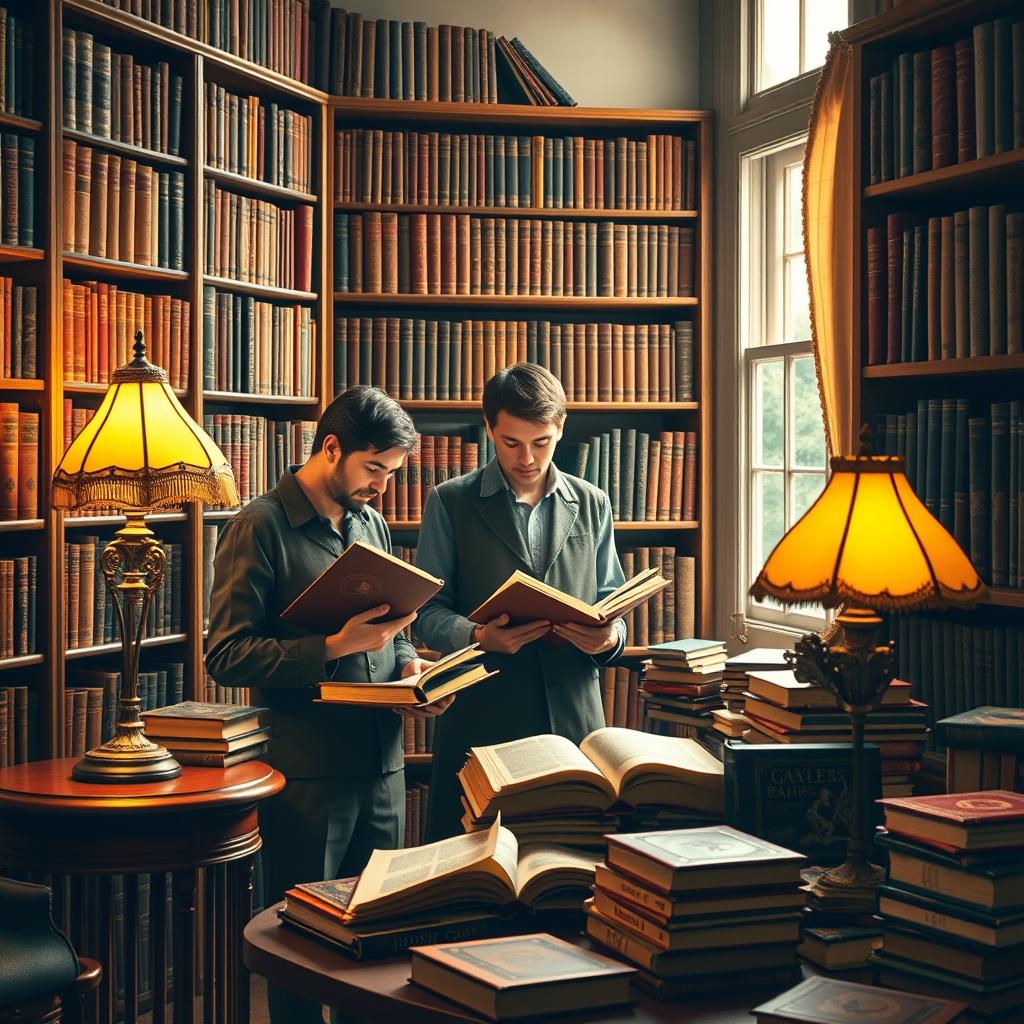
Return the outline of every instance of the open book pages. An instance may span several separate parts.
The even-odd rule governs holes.
[[[483,664],[468,664],[482,654],[476,643],[442,657],[422,672],[393,681],[379,682],[355,682],[333,681],[320,684],[320,701],[370,706],[416,706],[428,704],[473,685],[496,674],[496,671],[488,671]]]
[[[597,864],[604,859],[602,854],[582,852],[551,844],[539,844],[530,846],[520,846],[517,868],[517,898],[525,905],[537,910],[565,909],[580,910],[583,899],[589,896],[594,882]]]
[[[693,740],[656,736],[623,728],[603,728],[588,735],[579,748],[563,737],[542,735],[487,747],[474,747],[459,775],[473,818],[487,821],[499,811],[514,818],[587,810],[602,813],[618,802],[630,805],[665,804],[721,814],[723,806],[723,766]]]

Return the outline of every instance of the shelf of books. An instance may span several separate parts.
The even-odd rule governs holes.
[[[846,35],[855,49],[858,223],[854,244],[859,266],[860,419],[873,425],[876,450],[906,455],[909,480],[928,507],[960,543],[991,588],[990,600],[970,614],[941,613],[893,617],[890,628],[899,645],[899,674],[930,707],[935,720],[982,705],[1021,706],[1024,665],[1024,492],[1024,407],[1020,398],[1024,369],[1024,259],[1024,214],[1018,213],[1020,169],[1024,164],[1024,127],[1014,111],[1024,73],[1020,64],[1024,26],[1017,3],[952,1],[904,7],[850,29]],[[925,767],[942,768],[933,736]]]

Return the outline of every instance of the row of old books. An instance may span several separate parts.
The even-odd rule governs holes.
[[[171,387],[183,390],[189,388],[191,308],[189,300],[160,294],[147,294],[125,290],[112,283],[97,281],[73,282],[64,278],[62,297],[63,374],[66,382],[109,383],[111,372],[131,360],[135,331],[143,330],[149,360],[167,371]]]
[[[240,499],[244,503],[274,487],[289,465],[300,464],[310,457],[316,421],[279,421],[246,414],[204,414],[204,428],[225,455],[233,471]]]
[[[203,289],[203,319],[204,389],[260,395],[314,396],[316,327],[311,308],[305,305],[276,303],[219,291],[211,286]]]
[[[563,736],[543,735],[491,746],[472,748],[459,776],[463,791],[463,828],[468,832],[489,828],[499,817],[520,843],[544,842],[588,849],[602,849],[604,834],[619,831],[619,819],[672,817],[698,824],[721,819],[723,811],[723,769],[721,763],[692,740],[653,735],[625,728],[607,727],[591,732],[578,747]]]
[[[543,320],[439,320],[416,317],[335,317],[334,342],[334,384],[336,393],[356,383],[371,383],[401,400],[480,400],[485,382],[497,371],[522,360],[545,366],[562,382],[568,401],[605,402],[676,402],[694,400],[694,326],[688,319],[665,324],[560,323]]]
[[[1024,408],[1019,401],[991,403],[988,416],[971,415],[972,408],[966,399],[919,398],[916,409],[905,414],[886,414],[878,423],[879,450],[907,456],[907,476],[916,493],[968,554],[983,580],[996,586],[1024,587],[1024,518],[1021,514],[1024,485]]]
[[[980,705],[1015,707],[1024,706],[1024,628],[1000,623],[980,625],[938,616],[898,616],[890,620],[889,635],[897,641],[899,677],[908,680],[922,700],[934,708],[936,719],[965,712]]]
[[[0,221],[0,241],[3,245],[33,247],[36,243],[35,220],[35,188],[36,142],[34,137],[6,130],[0,136],[0,194],[2,210]]]
[[[73,542],[64,541],[64,562],[67,572],[65,582],[65,606],[67,610],[65,641],[68,650],[112,643],[120,636],[115,624],[115,611],[99,568],[101,552],[108,541],[100,537],[86,535]],[[167,558],[164,575],[152,597],[147,617],[146,636],[163,636],[181,633],[183,629],[182,599],[184,575],[183,549],[180,543],[163,543],[162,547]]]
[[[695,228],[676,225],[573,221],[506,217],[481,217],[468,214],[406,214],[373,212],[358,214],[335,212],[334,281],[335,291],[358,293],[525,295],[631,297],[693,297]]]
[[[35,689],[25,685],[10,685],[0,687],[0,769],[37,758],[38,724],[38,695]]]
[[[880,840],[888,851],[887,883],[878,887],[878,911],[883,927],[882,947],[870,956],[882,985],[966,1002],[976,1016],[986,1020],[1017,1021],[1024,1009],[1024,987],[1019,968],[1024,948],[1024,874],[1019,851],[1024,838],[1024,795],[1003,790],[986,790],[884,801],[885,830]]]
[[[946,747],[946,790],[951,793],[970,792],[981,789],[1002,789],[1024,792],[1024,708],[984,705],[938,721],[936,727],[938,745]]]
[[[141,63],[131,54],[117,52],[86,31],[66,27],[62,30],[63,91],[63,124],[65,128],[176,156],[180,155],[183,77],[172,70],[167,62]]]
[[[214,702],[182,701],[178,701],[146,710],[142,714],[146,737],[165,747],[183,765],[226,768],[238,763],[259,757],[267,751],[270,737],[270,727],[260,725],[260,714],[267,708]]]
[[[65,690],[63,725],[66,756],[79,756],[113,737],[116,726],[121,679],[121,671],[102,669],[76,669],[72,673],[71,684]],[[140,711],[144,712],[180,702],[183,694],[184,666],[180,661],[150,666],[138,673],[138,696],[140,700]]]
[[[16,403],[3,401],[0,405],[0,519],[10,521],[36,518],[38,514],[39,436],[39,413],[25,411]]]
[[[420,847],[425,841],[428,805],[430,788],[428,783],[417,782],[408,786],[405,793],[405,814],[404,847],[409,848]]]
[[[522,136],[501,134],[395,131],[347,127],[335,133],[335,199],[340,202],[541,208],[676,210],[693,210],[696,205],[696,142],[676,135],[649,134],[640,139],[598,139],[579,136]]]
[[[185,220],[185,177],[181,171],[161,171],[147,164],[65,139],[63,146],[62,199],[64,248],[67,252],[180,271],[184,269]]]
[[[35,112],[34,78],[35,70],[35,28],[32,19],[23,15],[20,11],[16,14],[5,7],[0,7],[0,112],[32,117]]]
[[[1015,149],[1024,145],[1024,125],[1017,114],[1024,99],[1024,21],[1014,22],[1010,15],[973,25],[972,34],[929,50],[899,53],[893,57],[891,69],[869,78],[869,181],[873,184]]]
[[[603,669],[601,673],[601,683],[602,701],[605,723],[609,726],[633,729],[640,729],[644,724],[643,710],[638,697],[640,673],[625,666]]]
[[[928,218],[927,223],[906,227],[903,213],[888,214],[886,226],[868,229],[868,360],[872,363],[911,362],[1024,352],[1024,213],[1007,212],[1004,204],[975,206],[946,216]]]
[[[102,0],[109,6],[152,22],[302,82],[312,81],[309,56],[312,27],[309,0],[261,0],[255,5],[240,0],[211,0],[200,6],[180,0]]]
[[[208,630],[210,609],[214,576],[214,564],[216,547],[225,524],[219,520],[214,522],[204,522],[202,530],[203,535],[202,602],[202,627],[204,631]]]
[[[403,718],[403,737],[405,754],[427,754],[433,752],[433,741],[436,724],[436,718],[407,717]]]
[[[600,487],[611,497],[613,516],[617,521],[693,521],[696,517],[697,446],[695,431],[662,431],[658,437],[633,429],[612,428],[608,433],[592,436],[586,441],[568,443],[561,446],[559,463],[572,473]]]
[[[745,695],[749,687],[748,674],[760,670],[774,671],[786,668],[785,650],[772,648],[754,648],[728,658],[722,668],[722,677],[720,691],[723,706],[712,710],[713,729],[724,738],[740,739],[750,724],[743,715]]]
[[[15,284],[12,278],[0,275],[0,363],[0,376],[4,379],[25,379],[36,378],[38,374],[38,292],[36,286]]]
[[[266,101],[257,96],[239,95],[209,81],[206,85],[206,163],[209,167],[259,180],[278,186],[308,193],[312,187],[313,117],[280,106],[276,101]]]
[[[660,998],[670,999],[699,994],[785,986],[800,979],[796,948],[804,899],[800,886],[805,856],[724,825],[700,828],[607,836],[606,862],[597,864],[593,899],[587,901],[587,933],[597,944],[640,968],[638,980],[643,988]]]
[[[292,209],[282,208],[269,201],[243,196],[221,188],[216,182],[207,180],[204,184],[205,267],[208,274],[264,286],[310,291],[312,279],[313,207],[301,203]]]
[[[672,547],[638,546],[618,549],[625,578],[629,579],[649,568],[657,568],[662,576],[673,584],[626,614],[624,618],[627,629],[627,646],[642,646],[693,635],[695,619],[695,559],[691,556],[681,555]]]
[[[26,555],[7,559],[0,559],[0,658],[11,658],[36,653],[37,629],[36,608],[38,576],[37,555]]]
[[[197,689],[196,698],[206,703],[236,704],[247,705],[250,700],[250,691],[248,687],[225,687],[215,682],[208,674],[204,672],[204,677]]]

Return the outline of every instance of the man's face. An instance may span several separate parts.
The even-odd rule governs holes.
[[[496,456],[507,480],[524,488],[530,488],[545,480],[558,442],[562,435],[562,425],[553,422],[539,423],[515,417],[504,411],[500,411],[494,424],[487,423],[488,435],[494,443]]]
[[[331,468],[327,478],[327,490],[332,500],[349,511],[358,512],[368,503],[384,493],[394,472],[403,465],[408,453],[402,448],[392,448],[382,451],[369,450],[352,452],[346,455],[341,452],[333,435],[324,442],[324,450]]]

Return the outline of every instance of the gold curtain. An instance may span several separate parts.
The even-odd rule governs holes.
[[[852,49],[835,35],[816,91],[804,161],[803,228],[810,301],[812,342],[829,455],[852,453],[856,437],[853,387],[858,367],[857,353],[858,339],[854,337],[853,322],[855,269],[853,259],[854,188],[853,143],[853,86]]]

